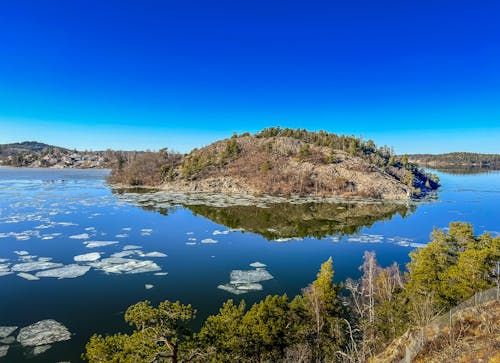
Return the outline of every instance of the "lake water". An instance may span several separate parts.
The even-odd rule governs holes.
[[[191,303],[198,311],[198,324],[209,314],[215,313],[224,301],[230,298],[254,303],[269,294],[296,294],[314,278],[321,263],[332,255],[336,281],[358,276],[364,250],[375,251],[381,264],[388,265],[395,261],[402,265],[408,262],[410,251],[428,242],[431,229],[446,227],[451,220],[472,222],[477,233],[500,231],[500,173],[496,172],[468,175],[439,174],[443,185],[436,199],[414,204],[364,203],[317,203],[296,201],[286,204],[282,200],[226,199],[215,196],[202,198],[178,194],[156,193],[136,194],[110,189],[105,180],[108,171],[96,170],[12,169],[0,167],[0,257],[4,275],[0,277],[0,326],[25,326],[43,319],[54,319],[65,325],[73,334],[71,340],[55,344],[45,353],[33,357],[31,350],[12,344],[3,362],[79,361],[86,342],[93,333],[105,334],[127,329],[122,316],[128,306],[138,301],[147,299],[157,303],[165,299]],[[123,258],[138,260],[152,271],[133,274],[104,272],[102,265],[94,264],[84,276],[62,279],[43,277],[35,281],[29,281],[12,272],[14,264],[36,262],[41,257],[51,258],[53,263],[85,265],[89,262],[75,262],[73,256],[99,251],[103,259],[122,252],[125,246],[132,254]],[[229,283],[231,270],[253,270],[248,264],[262,262],[273,279],[260,282],[262,290],[236,295],[217,287]],[[107,246],[88,248],[96,241],[116,242]],[[146,283],[154,287],[145,289]]]

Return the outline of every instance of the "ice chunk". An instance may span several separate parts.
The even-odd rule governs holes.
[[[227,284],[223,284],[225,285],[218,285],[217,288],[231,293],[237,295],[244,294],[248,292],[247,290],[241,290],[237,289],[235,285]]]
[[[166,257],[169,256],[163,253],[154,251],[155,252],[150,252],[146,253],[139,251],[137,253],[140,257],[157,258],[164,257]]]
[[[39,280],[39,277],[36,276],[28,273],[21,272],[17,274],[17,276],[21,277],[27,280],[33,281],[35,280]]]
[[[16,326],[0,326],[0,338],[5,338],[12,334],[18,327]]]
[[[231,271],[230,276],[230,284],[237,284],[254,283],[273,279],[273,277],[267,270],[263,269],[256,270],[235,270]]]
[[[59,268],[41,271],[35,274],[38,277],[52,277],[61,279],[66,278],[74,278],[82,276],[90,270],[90,266],[84,266],[76,264],[71,264]]]
[[[246,291],[259,291],[263,289],[262,285],[257,283],[248,283],[244,284],[239,284],[233,285],[237,288],[235,289]]]
[[[151,289],[155,286],[154,285],[150,284],[145,284],[145,289]]]
[[[156,272],[158,273],[154,273],[154,275],[159,276],[164,276],[168,275],[168,272]]]
[[[11,270],[15,272],[27,272],[39,270],[43,270],[56,268],[64,266],[62,265],[64,264],[42,261],[34,261],[36,262],[31,262],[21,263],[13,265]]]
[[[152,261],[148,260],[144,261],[140,260],[123,258],[106,258],[99,261],[93,262],[89,264],[91,266],[95,268],[103,271],[107,273],[122,274],[122,273],[129,274],[134,274],[138,273],[160,271],[161,269],[157,264]]]
[[[110,245],[118,244],[118,241],[89,241],[85,243],[87,248],[95,248],[102,247]]]
[[[225,235],[229,234],[229,230],[219,231],[221,230],[214,230],[212,234],[215,235]]]
[[[121,258],[126,257],[132,255],[136,253],[136,250],[126,250],[128,251],[123,251],[111,254],[111,256],[109,257],[116,258]]]
[[[73,235],[68,238],[75,239],[89,239],[90,237],[91,236],[87,233],[81,233],[83,234]]]
[[[123,248],[124,251],[128,250],[141,249],[142,247],[143,246],[131,245],[125,245]]]
[[[249,266],[251,267],[258,268],[263,268],[267,266],[267,265],[260,262],[255,262],[253,264],[252,262]]]
[[[43,320],[28,326],[21,329],[17,337],[19,343],[24,346],[41,346],[61,341],[65,341],[71,339],[71,334],[65,326],[55,320],[50,319],[46,320]]]
[[[210,238],[206,238],[206,239],[201,240],[201,243],[208,244],[213,244],[218,242],[219,241]]]
[[[22,250],[20,251],[14,251],[14,253],[20,256],[30,255],[29,254],[29,252],[27,251]]]
[[[129,236],[128,234],[124,233],[123,234],[119,234],[115,235],[115,238],[128,238]]]
[[[93,253],[88,253],[80,255],[74,256],[74,261],[80,262],[84,262],[95,261],[99,259],[100,259],[101,256],[99,252],[91,252]]]
[[[14,336],[8,336],[8,337],[1,339],[0,338],[0,343],[3,344],[11,344],[15,342],[16,340]]]
[[[52,346],[48,344],[47,345],[43,345],[34,347],[33,352],[33,353],[35,356],[43,353],[50,349]]]
[[[9,275],[13,273],[10,271],[0,271],[0,277],[3,276]]]
[[[130,227],[125,227],[121,229],[124,231],[130,231],[133,229]]]
[[[9,349],[9,345],[0,345],[0,358],[5,357],[7,354]]]

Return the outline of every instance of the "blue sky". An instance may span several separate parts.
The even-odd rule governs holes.
[[[268,126],[296,127],[358,135],[392,146],[398,153],[464,151],[500,153],[500,1],[372,1],[208,1],[198,0],[160,1],[31,1],[17,0],[0,2],[0,143],[33,140],[79,149],[157,149],[164,146],[181,151],[204,145],[238,131],[255,131]]]

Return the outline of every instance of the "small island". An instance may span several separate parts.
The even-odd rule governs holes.
[[[272,127],[254,134],[244,133],[240,135],[235,134],[230,138],[218,141],[184,155],[170,152],[166,148],[156,153],[151,152],[143,153],[128,163],[116,163],[110,178],[111,183],[133,186],[150,186],[173,191],[247,194],[355,197],[394,200],[406,200],[423,197],[439,187],[439,179],[434,175],[425,173],[405,156],[395,156],[388,146],[377,147],[372,140],[365,141],[361,138],[330,133],[324,131],[312,132],[302,129]]]

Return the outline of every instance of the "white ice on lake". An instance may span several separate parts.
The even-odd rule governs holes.
[[[115,258],[121,258],[126,257],[132,255],[136,253],[136,250],[126,250],[128,251],[123,251],[111,254],[110,257]]]
[[[49,344],[45,345],[43,345],[34,347],[33,350],[33,355],[35,355],[35,356],[43,353],[50,349],[52,346]]]
[[[34,275],[27,273],[21,272],[16,275],[27,280],[33,281],[37,280],[41,279],[40,278]]]
[[[230,276],[230,284],[241,284],[254,283],[273,279],[273,277],[267,270],[263,269],[258,269],[254,270],[235,270],[231,271]]]
[[[71,264],[62,267],[48,270],[41,271],[36,273],[36,277],[52,277],[60,279],[69,278],[74,278],[82,276],[90,270],[90,266],[84,266],[76,264]]]
[[[156,276],[164,276],[168,275],[168,272],[157,272],[153,274]]]
[[[128,238],[129,236],[128,234],[124,233],[123,234],[119,234],[115,235],[115,238]]]
[[[0,358],[5,357],[7,354],[9,349],[9,345],[0,345]]]
[[[14,253],[20,256],[30,255],[29,254],[29,252],[22,250],[20,251],[14,251]]]
[[[89,239],[90,237],[91,236],[87,233],[83,233],[81,234],[73,235],[68,238],[75,239]]]
[[[95,248],[107,246],[117,244],[120,242],[116,241],[88,241],[83,243],[87,245],[85,246],[88,248]]]
[[[168,255],[164,253],[160,252],[155,252],[157,251],[145,253],[141,251],[137,251],[137,255],[138,255],[141,257],[155,258],[168,257]]]
[[[122,249],[125,251],[130,250],[141,249],[142,247],[143,246],[133,245],[125,245]]]
[[[213,235],[225,235],[229,234],[230,231],[228,230],[221,231],[219,230],[214,230],[212,234]]]
[[[65,326],[55,320],[50,319],[46,320],[43,320],[28,326],[21,329],[17,337],[18,342],[25,346],[41,346],[57,342],[69,340],[71,338],[71,334]]]
[[[206,244],[214,244],[218,242],[218,241],[211,238],[205,238],[207,239],[203,239],[202,238],[201,243]]]
[[[99,252],[91,252],[93,253],[88,253],[75,256],[73,257],[74,261],[81,262],[91,262],[100,259],[101,255]]]
[[[18,327],[16,326],[0,326],[0,338],[5,338],[12,334]]]
[[[155,286],[151,284],[145,284],[145,289],[149,289],[148,290],[153,288]]]
[[[127,258],[118,258],[105,258],[99,261],[89,263],[89,265],[99,270],[101,270],[107,273],[120,274],[133,274],[149,272],[160,271],[161,269],[155,262],[148,260],[139,260]]]
[[[254,262],[248,265],[251,267],[256,268],[262,268],[267,267],[267,265],[260,262]]]
[[[63,264],[44,261],[36,261],[32,262],[29,262],[16,264],[12,266],[11,270],[15,272],[27,272],[39,270],[44,270],[49,269],[58,268],[63,266]]]

